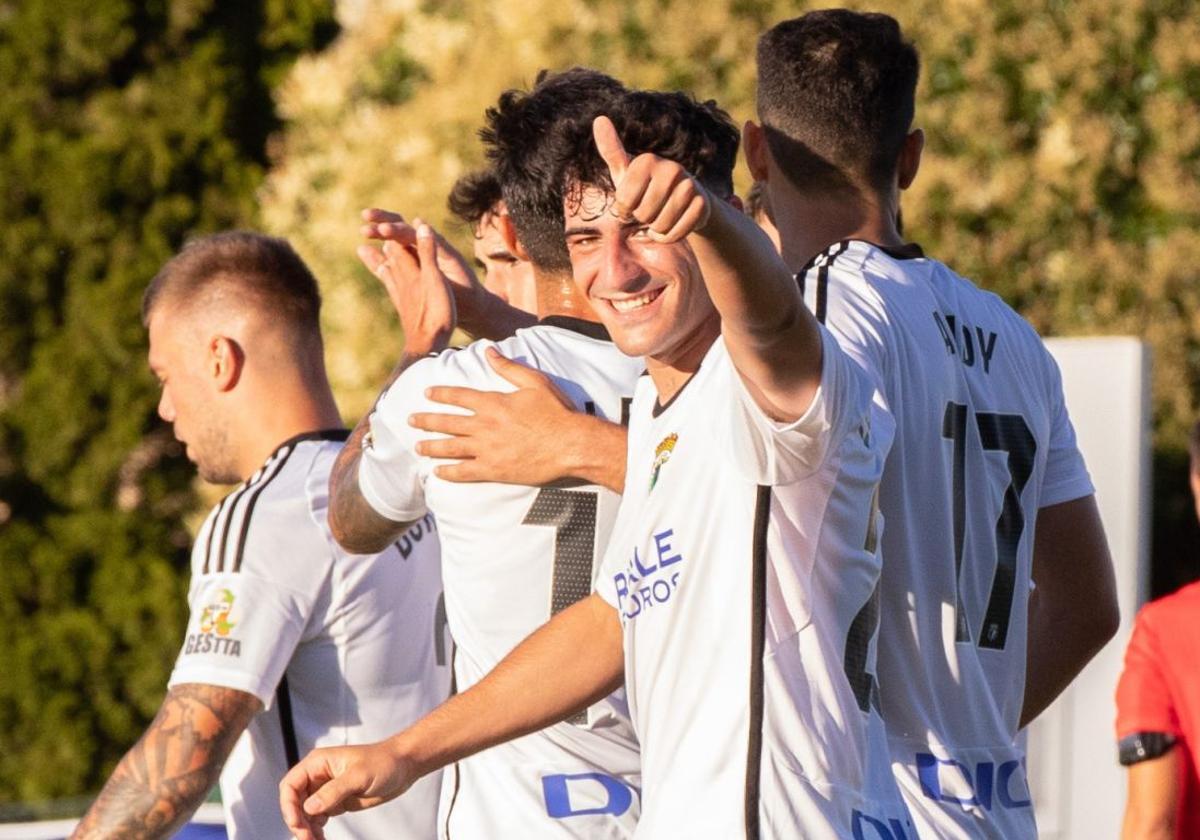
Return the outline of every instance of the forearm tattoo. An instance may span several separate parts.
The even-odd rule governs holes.
[[[364,444],[370,429],[370,412],[358,422],[335,462],[330,473],[330,501],[329,516],[334,531],[343,547],[356,553],[372,553],[380,551],[398,538],[410,523],[397,523],[382,516],[363,498],[358,481],[358,472]],[[405,353],[389,377],[375,404],[407,368],[426,355]]]
[[[72,840],[137,840],[169,837],[189,818],[215,783],[231,749],[261,704],[253,695],[232,689],[198,684],[183,684],[170,690],[149,729],[122,760],[72,835]]]

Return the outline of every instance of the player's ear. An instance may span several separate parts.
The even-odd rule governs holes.
[[[913,182],[918,171],[925,141],[923,130],[918,128],[911,131],[906,137],[899,158],[897,168],[898,186],[900,190],[907,189]]]
[[[764,129],[753,121],[747,120],[743,127],[743,147],[747,165],[755,181],[768,181],[768,152]]]
[[[212,382],[218,391],[225,392],[232,390],[239,381],[245,362],[244,351],[236,341],[226,336],[215,335],[210,338],[207,347],[206,367]]]
[[[519,259],[526,262],[530,260],[529,255],[519,240],[515,227],[509,215],[505,212],[497,216],[495,222],[506,248]]]

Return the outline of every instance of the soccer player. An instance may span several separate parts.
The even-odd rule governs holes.
[[[853,837],[873,830],[906,836],[903,811],[885,760],[872,775],[867,720],[876,701],[871,676],[874,590],[879,570],[874,493],[884,458],[869,431],[870,388],[857,369],[805,309],[790,275],[764,234],[729,201],[738,133],[721,111],[679,95],[636,93],[611,102],[594,126],[564,117],[552,142],[566,166],[565,231],[576,282],[625,351],[645,354],[647,371],[632,407],[625,495],[597,593],[557,615],[472,689],[454,698],[409,731],[367,748],[316,751],[287,777],[280,790],[289,824],[302,840],[318,835],[324,816],[395,797],[426,770],[560,719],[624,680],[641,744],[645,792],[639,837]],[[623,144],[638,152],[664,150],[679,161],[644,153],[631,159]]]
[[[1200,837],[1200,682],[1196,666],[1200,659],[1200,582],[1194,582],[1144,607],[1138,614],[1125,657],[1125,665],[1118,684],[1116,733],[1119,741],[1119,762],[1128,768],[1128,797],[1122,834],[1123,840],[1178,839]],[[1191,487],[1200,518],[1200,421],[1193,427],[1189,442]]]
[[[877,391],[872,434],[892,444],[879,493],[884,520],[878,675],[895,772],[923,837],[1035,837],[1036,831],[1017,731],[1047,706],[1116,630],[1117,618],[1112,566],[1090,483],[1064,403],[1059,371],[1034,330],[996,296],[982,291],[902,238],[897,227],[899,196],[917,174],[924,138],[912,125],[919,57],[889,16],[831,10],[810,13],[777,25],[762,36],[758,48],[758,110],[762,124],[745,128],[745,152],[753,177],[764,182],[786,261],[797,274],[807,303],[870,377]]]
[[[287,769],[312,747],[374,740],[416,719],[446,697],[449,688],[448,647],[439,613],[438,542],[433,519],[423,519],[377,554],[349,555],[335,545],[326,526],[328,472],[346,435],[327,380],[318,321],[320,297],[313,275],[285,241],[251,233],[231,232],[194,240],[163,267],[146,291],[142,314],[149,331],[149,365],[163,388],[158,410],[206,481],[240,484],[213,509],[200,530],[192,552],[191,619],[161,708],[146,733],[121,761],[72,836],[78,838],[168,838],[184,823],[219,778],[230,838],[289,838],[280,815],[276,788]],[[439,780],[430,777],[408,798],[375,812],[354,815],[330,831],[330,837],[428,838],[434,831]]]
[[[473,233],[475,265],[484,272],[483,284],[485,289],[501,297],[516,308],[533,313],[537,310],[536,284],[531,263],[521,254],[514,229],[502,196],[500,183],[494,171],[483,169],[461,176],[453,186],[448,201],[450,211],[469,225]]]
[[[427,388],[520,389],[531,371],[496,357],[496,350],[551,376],[570,400],[559,412],[585,410],[602,419],[621,419],[643,364],[618,350],[570,281],[569,269],[543,259],[536,247],[530,250],[537,280],[539,323],[498,344],[483,341],[413,363],[389,386],[372,415],[360,424],[333,473],[330,522],[336,539],[351,551],[374,551],[431,511],[436,515],[442,544],[447,616],[456,645],[454,665],[458,689],[473,685],[535,628],[592,592],[599,553],[607,542],[619,501],[619,468],[590,450],[579,452],[587,482],[564,486],[522,486],[495,483],[455,484],[432,472],[433,461],[416,450],[424,436],[408,422],[411,414],[429,406]],[[565,722],[456,763],[446,774],[439,832],[452,837],[624,838],[631,835],[640,810],[639,758],[623,694],[611,695],[616,683]],[[543,79],[529,94],[507,93],[487,117],[497,137],[535,137],[539,124],[570,110],[590,109],[622,89],[613,79],[590,71],[572,71]],[[426,271],[436,260],[428,246],[433,235],[427,225],[418,227],[418,254]],[[545,441],[564,454],[576,449],[574,440]],[[606,423],[619,438],[621,427]]]

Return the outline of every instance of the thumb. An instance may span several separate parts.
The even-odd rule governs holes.
[[[620,182],[628,168],[631,158],[626,151],[613,123],[607,116],[602,115],[595,118],[593,122],[593,132],[595,144],[600,155],[609,168],[614,187],[619,186]]]
[[[354,783],[347,781],[347,775],[342,775],[328,781],[304,801],[303,806],[304,813],[312,817],[327,816],[336,816],[350,809],[345,800],[360,794]]]
[[[492,368],[503,378],[518,388],[545,387],[548,383],[548,379],[543,373],[523,364],[505,357],[493,347],[489,347],[485,353]]]

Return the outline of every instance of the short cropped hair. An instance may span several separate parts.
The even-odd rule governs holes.
[[[895,175],[898,158],[913,121],[919,65],[917,50],[903,36],[898,22],[888,15],[835,9],[812,12],[778,24],[760,37],[757,49],[758,90],[757,105],[772,155],[792,183],[800,189],[833,190],[859,184],[885,190]]]
[[[494,171],[490,169],[480,169],[468,173],[460,177],[453,186],[448,198],[448,208],[454,215],[473,228],[479,225],[484,216],[491,212],[502,199],[501,184]]]
[[[741,133],[729,116],[711,100],[701,102],[682,92],[632,91],[612,101],[604,113],[611,119],[629,156],[651,153],[680,164],[703,185],[720,198],[729,198],[733,193],[733,172]],[[591,118],[563,121],[560,129],[569,141],[562,144],[565,154],[561,162],[563,186],[569,196],[587,185],[610,192],[613,188],[609,167],[596,148]]]
[[[503,197],[518,238],[534,266],[541,270],[559,273],[570,271],[570,262],[565,243],[563,205],[560,171],[563,154],[561,133],[550,130],[561,120],[591,121],[597,113],[605,113],[608,101],[627,90],[618,80],[597,71],[578,67],[557,73],[542,70],[530,91],[508,90],[501,95],[496,105],[486,111],[484,128],[480,132],[488,158],[500,183]]]
[[[155,307],[163,303],[185,306],[201,299],[203,295],[227,284],[233,288],[246,305],[259,307],[303,336],[314,335],[319,338],[319,318],[321,298],[316,280],[307,266],[286,240],[248,231],[230,231],[190,240],[180,252],[164,265],[150,283],[143,296],[142,321],[147,324]]]

